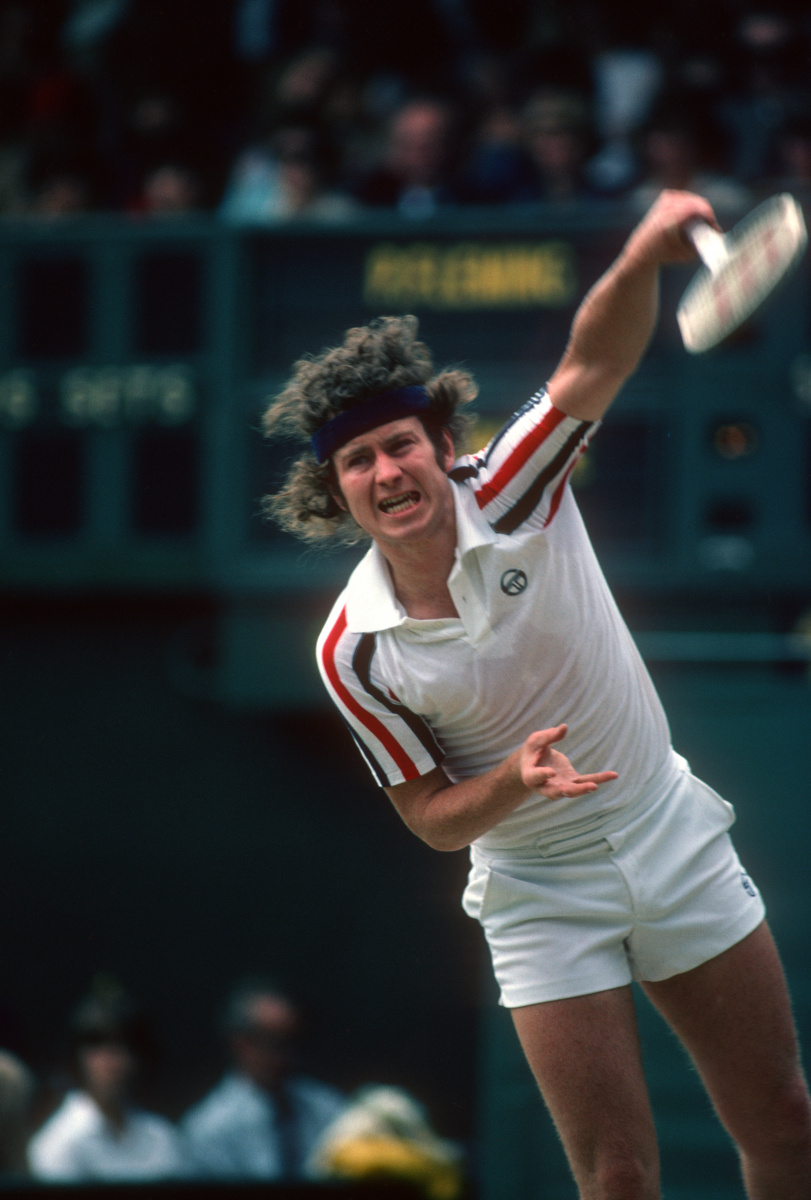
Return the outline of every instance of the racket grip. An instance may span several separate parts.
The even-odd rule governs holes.
[[[725,265],[729,257],[725,236],[714,229],[705,221],[697,219],[686,224],[685,231],[703,262],[710,272],[714,274]]]

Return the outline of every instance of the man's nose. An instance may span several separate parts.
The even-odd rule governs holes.
[[[399,477],[401,473],[401,470],[397,460],[384,452],[377,454],[376,463],[376,475],[378,483],[387,483]]]

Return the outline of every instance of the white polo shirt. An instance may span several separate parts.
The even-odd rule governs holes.
[[[607,586],[568,485],[571,470],[598,426],[562,414],[542,391],[517,412],[481,454],[462,458],[451,473],[457,523],[457,552],[448,583],[459,617],[434,620],[410,619],[396,598],[385,558],[374,544],[354,571],[319,637],[317,655],[323,680],[378,781],[388,787],[424,775],[440,764],[452,781],[479,775],[500,763],[534,731],[567,722],[569,732],[560,747],[581,773],[616,769],[619,779],[586,796],[552,801],[534,795],[474,843],[483,850],[506,849],[576,837],[617,815],[638,799],[646,783],[678,771],[664,713],[644,665]]]
[[[123,1128],[116,1127],[108,1120],[88,1094],[77,1090],[69,1093],[60,1106],[29,1142],[27,1153],[31,1173],[35,1178],[57,1183],[105,1181],[116,1182],[136,1182],[181,1179],[189,1174],[175,1128],[164,1117],[139,1110],[129,1110]]]

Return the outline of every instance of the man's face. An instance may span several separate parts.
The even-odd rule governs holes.
[[[295,1057],[295,1043],[299,1024],[298,1015],[290,1003],[282,997],[269,995],[256,997],[252,1002],[249,1028],[231,1037],[231,1048],[237,1065],[245,1074],[261,1087],[273,1092],[278,1087],[293,1065]]]
[[[450,114],[443,106],[432,103],[417,102],[409,105],[396,116],[391,129],[388,155],[390,166],[408,185],[431,187],[441,180],[448,157],[450,127]]]
[[[452,441],[446,432],[444,449],[440,455],[418,418],[413,416],[387,423],[353,439],[334,453],[333,462],[340,494],[337,498],[357,522],[385,551],[387,546],[415,542],[455,530],[453,499],[447,472],[455,461]]]
[[[87,1091],[102,1105],[123,1103],[135,1076],[137,1069],[136,1059],[127,1046],[122,1043],[111,1041],[84,1046],[80,1050],[78,1056],[79,1071],[82,1082]]]

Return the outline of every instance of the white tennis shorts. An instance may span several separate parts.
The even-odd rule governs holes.
[[[758,891],[743,869],[727,832],[736,817],[731,805],[685,769],[663,794],[635,808],[622,828],[597,832],[589,843],[575,848],[550,846],[486,853],[472,847],[472,866],[463,898],[464,911],[481,922],[489,945],[503,1005],[509,1008],[600,991],[624,985],[633,979],[656,981],[690,970],[739,942],[760,924],[766,912]]]

